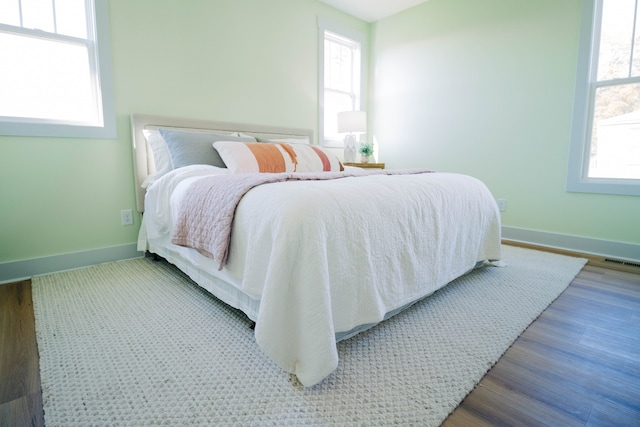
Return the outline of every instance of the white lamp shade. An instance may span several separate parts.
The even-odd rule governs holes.
[[[344,133],[348,132],[351,133],[365,133],[367,129],[366,111],[345,111],[343,112],[339,112],[337,117],[338,133]]]

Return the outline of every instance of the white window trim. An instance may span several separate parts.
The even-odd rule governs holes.
[[[566,190],[570,192],[581,192],[626,195],[640,195],[640,180],[632,179],[617,179],[591,178],[587,177],[590,148],[591,119],[589,115],[593,107],[594,100],[590,90],[590,80],[595,77],[596,70],[591,57],[592,46],[599,41],[596,35],[599,31],[599,24],[595,18],[601,15],[602,3],[598,0],[583,0],[581,5],[582,11],[582,18],[574,100],[572,131],[569,154],[569,164],[567,178]]]
[[[111,55],[109,31],[108,6],[107,0],[94,0],[93,2],[86,1],[88,13],[94,13],[96,23],[95,46],[95,53],[97,57],[98,68],[96,72],[100,85],[100,100],[103,122],[101,126],[76,125],[65,123],[56,123],[52,121],[26,119],[0,120],[0,135],[54,137],[70,137],[93,138],[115,139],[117,135],[116,128],[114,92],[111,65]],[[90,7],[92,2],[94,6]]]
[[[324,17],[318,16],[318,55],[319,59],[318,84],[318,112],[319,116],[318,123],[318,143],[325,146],[332,147],[343,147],[343,141],[338,142],[331,140],[325,140],[324,133],[324,52],[324,35],[325,31],[329,31],[356,41],[360,43],[361,50],[360,109],[366,111],[367,101],[367,97],[368,53],[368,47],[366,35],[350,27],[343,25]]]

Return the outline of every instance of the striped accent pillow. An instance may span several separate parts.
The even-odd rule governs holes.
[[[213,145],[229,170],[234,173],[264,172],[268,173],[289,172],[307,172],[340,171],[344,170],[343,166],[336,156],[325,150],[321,147],[301,144],[273,143],[259,143],[224,141],[216,141]]]

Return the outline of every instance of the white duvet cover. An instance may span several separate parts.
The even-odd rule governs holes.
[[[226,170],[208,166],[189,166],[170,172],[147,189],[144,218],[140,234],[139,250],[148,249],[166,258],[223,301],[242,310],[256,322],[255,334],[258,345],[279,366],[296,375],[303,385],[310,386],[319,382],[337,368],[336,335],[361,326],[380,322],[390,313],[430,294],[471,269],[480,261],[500,259],[500,216],[493,196],[482,182],[466,175],[439,173],[353,177],[324,181],[294,181],[266,184],[250,190],[239,203],[234,219],[228,261],[220,272],[217,264],[194,250],[170,244],[170,235],[184,192],[196,179]]]

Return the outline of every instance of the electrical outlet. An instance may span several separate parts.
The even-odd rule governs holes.
[[[499,212],[500,210],[502,212],[506,210],[506,199],[496,199],[497,204],[499,208]]]
[[[133,216],[131,208],[126,210],[121,210],[121,223],[123,226],[126,225],[132,225],[133,223]]]

